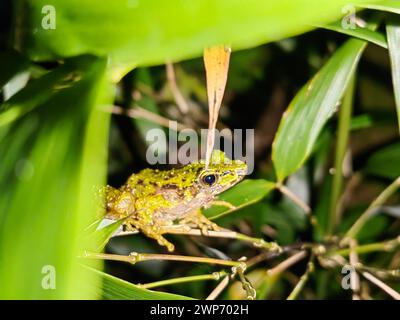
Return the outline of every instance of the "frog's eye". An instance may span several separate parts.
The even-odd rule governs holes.
[[[210,173],[206,173],[208,174],[204,174],[201,178],[201,182],[205,185],[210,186],[214,185],[217,181],[218,180],[218,176],[216,174]]]

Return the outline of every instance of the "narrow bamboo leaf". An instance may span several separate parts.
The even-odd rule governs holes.
[[[92,295],[101,294],[103,299],[112,300],[192,300],[193,298],[188,297],[180,295],[154,291],[142,288],[138,286],[100,271],[89,267],[84,267],[96,276],[102,278],[102,286],[97,283],[93,285],[88,284],[85,289],[89,291]]]
[[[299,92],[290,104],[282,119],[273,143],[273,148],[272,157],[278,180],[281,181],[301,167],[310,154],[320,132],[327,121],[333,114],[336,110],[340,100],[355,69],[367,42],[356,39],[349,39],[342,47],[338,49],[326,64]]]
[[[222,200],[230,203],[236,207],[235,209],[230,209],[226,207],[220,206],[214,206],[205,210],[203,212],[208,218],[212,219],[216,219],[236,211],[242,208],[250,205],[255,203],[259,201],[275,188],[275,184],[269,181],[260,179],[261,180],[246,180],[240,183],[236,186],[230,189],[219,196],[217,200]]]
[[[391,18],[387,23],[386,28],[388,41],[390,60],[391,61],[392,79],[394,91],[399,128],[400,130],[400,18],[397,16]]]
[[[367,28],[362,28],[357,26],[355,29],[347,28],[343,28],[341,24],[341,20],[333,23],[325,25],[319,26],[318,27],[334,31],[348,35],[359,39],[368,41],[384,48],[387,49],[388,45],[385,35],[377,31],[372,30]]]
[[[24,111],[17,118],[0,127],[0,153],[1,157],[0,178],[0,298],[36,299],[97,298],[82,293],[81,288],[89,279],[94,282],[98,281],[90,274],[80,269],[77,257],[84,249],[92,245],[80,237],[84,229],[94,218],[99,209],[95,197],[94,186],[105,185],[107,143],[109,115],[101,110],[103,104],[109,104],[112,94],[106,80],[106,60],[89,57],[80,57],[67,62],[59,68],[35,82],[8,101],[7,107],[0,117],[6,113],[15,109]],[[98,261],[90,261],[95,265],[100,265]],[[54,87],[55,82],[61,85]],[[26,272],[28,264],[30,272]]]
[[[111,63],[122,69],[127,66],[157,64],[164,63],[168,59],[173,61],[202,55],[204,48],[222,44],[231,44],[234,50],[247,48],[298,34],[312,29],[312,25],[328,23],[334,21],[342,16],[341,8],[348,4],[348,0],[325,1],[309,0],[289,0],[269,1],[247,0],[244,5],[243,0],[204,0],[198,1],[166,0],[111,0],[106,1],[88,0],[25,0],[22,4],[17,15],[19,19],[16,42],[20,44],[22,51],[28,53],[34,60],[49,60],[89,53],[102,56],[109,55]],[[51,10],[44,15],[41,10],[48,5],[52,6],[55,19],[54,29],[42,28],[43,21],[51,27]],[[374,3],[374,0],[353,0],[352,4]]]

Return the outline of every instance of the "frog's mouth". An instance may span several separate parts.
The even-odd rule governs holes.
[[[236,171],[237,175],[242,178],[246,175],[247,175],[247,169],[239,169],[237,170]]]

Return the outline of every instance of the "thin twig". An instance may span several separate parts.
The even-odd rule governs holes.
[[[391,296],[396,300],[400,300],[400,294],[392,288],[382,281],[370,273],[366,271],[364,271],[366,267],[362,266],[360,263],[354,267],[354,269],[359,271],[366,279],[380,288]],[[331,256],[327,257],[327,260],[331,260],[332,264],[331,267],[335,267],[333,266],[338,265],[344,266],[350,264],[341,256],[337,255],[335,256]],[[324,265],[327,266],[327,264]]]
[[[400,294],[392,288],[385,283],[368,272],[365,272],[365,271],[361,273],[366,279],[380,288],[396,300],[400,300]]]
[[[84,258],[97,259],[117,261],[126,262],[131,264],[135,264],[139,262],[154,260],[173,261],[191,262],[211,264],[228,266],[235,267],[242,267],[245,262],[228,260],[210,258],[206,257],[199,257],[178,255],[162,254],[152,254],[132,252],[129,256],[114,254],[98,253],[90,252],[86,252],[83,256]]]
[[[348,231],[347,230],[346,237],[349,238],[354,238],[358,233],[364,225],[375,212],[375,210],[386,202],[388,198],[396,192],[400,186],[400,177],[399,177],[387,187],[381,193],[370,205],[361,215]]]
[[[348,181],[345,187],[343,192],[338,201],[336,212],[336,224],[338,225],[341,221],[344,210],[347,205],[348,202],[351,198],[351,194],[352,196],[353,192],[360,183],[362,180],[362,174],[358,172],[352,175]]]
[[[176,278],[158,281],[153,282],[144,284],[139,284],[137,285],[141,287],[147,289],[181,283],[192,282],[199,281],[212,280],[216,281],[228,274],[224,271],[219,271],[221,272],[215,272],[211,274],[207,274],[191,276],[183,277]]]
[[[167,64],[166,62],[166,73],[168,82],[173,96],[178,107],[183,114],[185,114],[189,111],[189,107],[180,90],[177,84],[175,74],[174,67],[172,63],[168,62]]]
[[[222,292],[227,286],[229,283],[230,277],[228,274],[214,289],[209,295],[206,299],[207,300],[215,300]]]
[[[360,290],[360,279],[357,271],[350,273],[351,289],[352,287],[353,294],[352,296],[353,300],[360,300],[359,292]],[[350,265],[355,269],[357,268],[356,267],[359,263],[358,254],[356,250],[353,249],[357,247],[357,240],[351,239],[349,243],[350,252],[349,259]]]
[[[289,198],[296,204],[301,208],[303,209],[306,214],[311,214],[311,208],[301,199],[289,189],[285,186],[281,184],[277,184],[277,188],[285,195]]]
[[[267,275],[271,277],[281,273],[290,267],[303,259],[307,256],[307,252],[305,251],[301,251],[286,259],[279,264],[273,268],[267,270]]]
[[[256,238],[252,237],[236,232],[228,230],[215,231],[211,230],[207,231],[207,233],[203,233],[201,230],[197,229],[184,230],[175,228],[166,229],[166,233],[173,234],[187,235],[196,236],[202,236],[223,238],[234,239],[246,242],[251,244],[257,247],[266,249],[272,252],[276,252],[278,253],[282,252],[282,248],[275,242],[268,242],[260,238]]]
[[[216,231],[212,230],[208,230],[207,233],[203,233],[201,229],[193,229],[191,228],[186,230],[182,228],[177,228],[174,226],[165,226],[164,229],[164,233],[169,234],[181,235],[196,236],[200,236],[231,239],[234,239],[250,243],[256,247],[266,249],[270,251],[278,254],[283,252],[283,249],[275,242],[268,242],[260,238],[256,238],[245,235],[234,231],[228,230],[222,230]],[[112,237],[123,236],[139,233],[138,229],[133,231],[120,231],[112,235]]]
[[[362,254],[379,251],[390,252],[397,248],[400,244],[400,236],[397,238],[380,242],[357,246],[353,248],[351,249],[355,251],[359,254]],[[344,249],[335,250],[330,252],[329,251],[327,255],[335,255],[335,254],[343,256],[347,256],[349,255],[351,250],[348,248]]]
[[[127,116],[131,118],[137,119],[141,118],[152,122],[161,126],[169,128],[170,124],[173,120],[167,118],[159,115],[137,105],[133,106],[135,108],[125,109],[118,106],[112,106],[112,110],[107,110],[114,114]],[[177,122],[177,129],[180,131],[188,128],[188,126]]]
[[[312,255],[309,262],[308,261],[307,267],[305,273],[301,276],[299,281],[296,285],[292,291],[289,295],[287,299],[288,300],[295,300],[303,289],[305,285],[308,280],[309,276],[314,270],[314,256]]]

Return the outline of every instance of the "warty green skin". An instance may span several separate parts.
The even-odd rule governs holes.
[[[180,168],[162,171],[157,169],[145,169],[129,177],[126,183],[118,189],[108,186],[106,190],[106,217],[114,220],[125,219],[124,224],[128,230],[139,230],[148,236],[157,240],[159,244],[167,247],[171,252],[175,247],[161,235],[166,232],[166,227],[187,225],[198,227],[205,231],[209,229],[218,230],[217,226],[202,215],[200,209],[211,205],[217,195],[231,187],[243,179],[247,171],[247,166],[244,162],[237,160],[231,160],[225,157],[224,153],[220,151],[214,151],[207,170],[203,161],[193,163]],[[203,181],[204,177],[209,174],[216,176],[216,181],[211,186]]]

